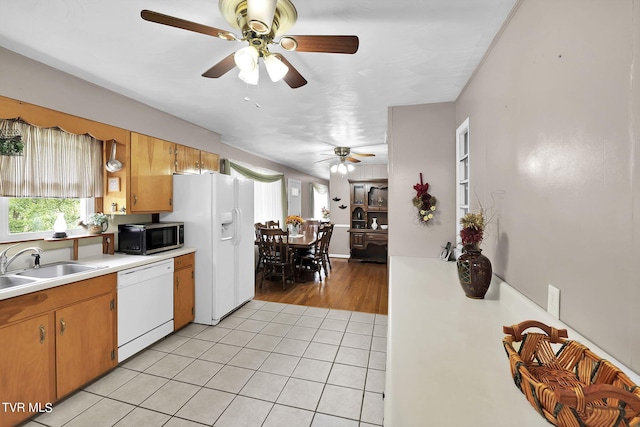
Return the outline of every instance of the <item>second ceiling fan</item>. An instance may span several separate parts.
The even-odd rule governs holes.
[[[269,45],[277,45],[287,51],[355,54],[359,46],[359,37],[352,35],[285,35],[297,20],[297,12],[290,0],[219,0],[219,8],[222,15],[230,25],[242,32],[240,37],[228,31],[148,10],[143,10],[140,15],[144,20],[217,37],[224,40],[248,42],[248,45],[229,55],[201,75],[205,77],[217,78],[227,73],[237,65],[240,70],[239,77],[248,84],[258,84],[258,59],[262,58],[268,73],[272,81],[284,80],[292,89],[306,85],[307,81],[283,55],[269,52]]]

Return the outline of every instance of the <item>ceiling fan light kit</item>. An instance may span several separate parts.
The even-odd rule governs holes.
[[[251,46],[247,46],[238,50],[234,55],[234,61],[237,67],[242,71],[246,72],[250,72],[257,69],[258,64],[259,52],[255,47]]]
[[[357,52],[359,45],[358,36],[318,35],[284,36],[297,21],[297,12],[290,0],[219,0],[219,9],[225,20],[233,27],[241,31],[242,38],[228,31],[148,10],[141,11],[141,16],[144,20],[216,37],[228,41],[245,41],[249,45],[226,57],[202,74],[203,77],[218,78],[227,73],[236,65],[240,68],[239,78],[250,84],[258,84],[258,59],[262,57],[271,80],[275,82],[283,79],[292,89],[304,86],[307,82],[283,55],[268,51],[268,44],[279,46],[287,51],[353,54]],[[278,35],[281,40],[274,40]]]
[[[272,82],[276,82],[282,79],[289,71],[289,67],[274,55],[269,55],[264,58],[264,63],[270,78]]]
[[[346,162],[344,161],[340,161],[340,163],[332,165],[330,169],[331,173],[338,173],[342,176],[345,176],[346,174],[355,170],[354,166],[350,164],[346,164]]]
[[[259,79],[259,72],[257,67],[256,66],[253,70],[247,71],[241,70],[238,75],[239,78],[246,83],[252,85],[258,85]]]
[[[247,1],[247,16],[252,17],[248,22],[248,26],[254,31],[259,34],[269,34],[271,30],[271,25],[273,21],[276,9],[277,0],[264,0],[260,1]]]

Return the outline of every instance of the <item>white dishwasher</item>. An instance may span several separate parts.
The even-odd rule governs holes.
[[[173,332],[173,283],[174,259],[169,259],[118,272],[117,278],[118,332],[118,359],[119,363],[167,335]]]

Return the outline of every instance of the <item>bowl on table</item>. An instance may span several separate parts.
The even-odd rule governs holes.
[[[380,227],[382,230],[386,230],[388,229],[388,225],[380,225]]]

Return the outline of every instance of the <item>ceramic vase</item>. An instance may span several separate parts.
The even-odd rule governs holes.
[[[492,277],[492,266],[490,260],[480,252],[482,252],[477,245],[464,245],[463,252],[457,259],[457,266],[459,281],[467,297],[475,299],[483,299],[490,285]]]

